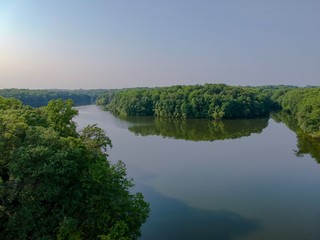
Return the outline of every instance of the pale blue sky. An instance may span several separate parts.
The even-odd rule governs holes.
[[[320,85],[320,0],[314,0],[49,0],[0,0],[0,88],[115,88],[145,86],[158,86],[182,84],[225,83],[231,85],[251,85],[284,84],[304,86],[309,85]]]

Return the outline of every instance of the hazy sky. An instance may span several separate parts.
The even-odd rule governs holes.
[[[320,85],[320,0],[0,0],[0,88],[114,88],[144,86],[158,86],[182,84],[223,83],[231,85],[251,85],[286,84],[303,86],[308,85]]]

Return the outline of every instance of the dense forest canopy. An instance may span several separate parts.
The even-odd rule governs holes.
[[[222,119],[251,118],[261,116],[266,116],[270,112],[271,104],[270,99],[267,94],[261,91],[257,88],[249,87],[232,87],[227,85],[221,84],[216,85],[212,84],[204,84],[206,85],[182,86],[176,86],[159,88],[123,91],[116,94],[108,106],[110,110],[120,115],[127,116],[151,116],[175,118],[201,118]]]
[[[130,89],[116,93],[107,99],[101,94],[98,104],[115,113],[122,116],[152,116],[168,118],[190,118],[225,119],[253,118],[267,116],[273,111],[277,111],[283,109],[292,115],[293,118],[297,119],[298,125],[305,133],[314,138],[320,138],[320,87],[312,87],[300,88],[292,86],[281,86],[241,87],[230,86],[223,84],[206,84],[204,85],[182,86],[163,87],[144,89]]]
[[[40,108],[34,108],[24,105],[16,99],[7,99],[0,97],[0,235],[0,239],[101,239],[114,240],[118,239],[127,240],[136,239],[140,234],[140,228],[147,218],[149,211],[149,207],[140,193],[134,194],[128,191],[133,186],[132,181],[126,178],[125,165],[121,162],[112,165],[107,159],[107,148],[111,146],[111,141],[105,134],[103,130],[94,125],[89,126],[78,132],[73,118],[78,112],[73,107],[72,100],[51,100],[47,106]]]
[[[298,126],[305,132],[311,136],[316,138],[320,138],[320,88],[306,88],[304,89],[296,89],[288,92],[283,96],[279,102],[282,108],[289,113],[294,116],[297,121]]]
[[[111,93],[117,90],[96,89],[98,90],[86,90],[82,89],[76,90],[41,90],[19,89],[0,89],[0,96],[8,98],[14,98],[20,100],[23,104],[32,106],[33,107],[37,107],[46,106],[49,102],[51,100],[57,99],[61,99],[65,100],[72,99],[75,105],[86,105],[95,103],[98,96],[103,93]]]

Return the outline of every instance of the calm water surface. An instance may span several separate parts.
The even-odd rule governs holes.
[[[123,160],[126,164],[128,176],[133,178],[136,185],[134,190],[142,192],[151,205],[151,215],[142,229],[142,240],[185,239],[296,239],[311,240],[320,239],[320,166],[309,154],[302,157],[296,157],[297,143],[297,135],[282,123],[278,123],[271,119],[243,120],[216,122],[205,120],[192,120],[184,121],[157,119],[145,117],[120,119],[107,112],[101,111],[94,105],[78,107],[80,115],[75,119],[80,128],[90,124],[96,123],[107,132],[114,146],[109,152],[111,161]]]

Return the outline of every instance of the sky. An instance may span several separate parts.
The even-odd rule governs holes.
[[[71,89],[85,89],[164,86],[177,85],[188,85],[210,83],[224,83],[230,85],[276,85],[280,84],[301,86],[320,85],[320,0],[315,0],[0,0],[0,88],[19,88],[42,89],[50,88]]]

